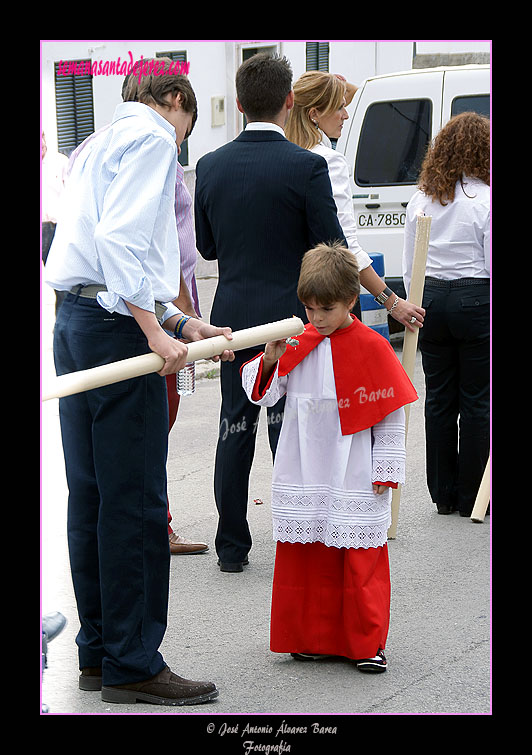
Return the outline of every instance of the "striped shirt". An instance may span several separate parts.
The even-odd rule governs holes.
[[[201,316],[197,291],[194,274],[197,263],[197,255],[192,207],[193,200],[184,180],[184,169],[178,161],[177,166],[175,201],[175,213],[180,250],[181,270],[185,282],[192,297],[196,313]]]

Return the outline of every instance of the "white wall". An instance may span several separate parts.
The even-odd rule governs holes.
[[[473,53],[477,52],[488,53],[492,50],[490,40],[431,40],[429,41],[416,41],[416,50],[417,54],[444,54],[467,53]]]

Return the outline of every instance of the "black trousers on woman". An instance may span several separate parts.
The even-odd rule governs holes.
[[[425,409],[426,463],[427,482],[431,497],[441,513],[457,510],[464,516],[470,516],[489,454],[490,430],[490,288],[488,279],[473,278],[444,281],[426,278],[422,307],[426,309],[424,325],[420,331],[419,340],[426,387]]]

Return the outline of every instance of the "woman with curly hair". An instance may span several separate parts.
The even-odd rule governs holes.
[[[470,516],[489,454],[490,348],[490,124],[488,119],[473,112],[466,112],[452,118],[440,131],[429,148],[420,173],[418,189],[408,204],[404,238],[403,273],[407,293],[410,285],[417,215],[421,213],[432,216],[423,303],[427,315],[419,339],[426,389],[425,409],[426,469],[429,491],[440,515],[459,511],[461,516]]]

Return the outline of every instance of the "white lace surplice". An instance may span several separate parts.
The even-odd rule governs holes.
[[[328,546],[360,548],[377,547],[385,544],[391,520],[391,488],[376,496],[372,489],[373,482],[405,482],[405,449],[404,408],[394,411],[373,427],[351,435],[342,436],[339,420],[330,342],[326,337],[289,375],[279,378],[276,370],[270,386],[262,399],[253,403],[265,406],[272,406],[287,393],[283,422],[274,464],[272,487],[273,540],[296,543],[321,542]],[[261,360],[257,358],[242,369],[243,386],[250,400]]]

